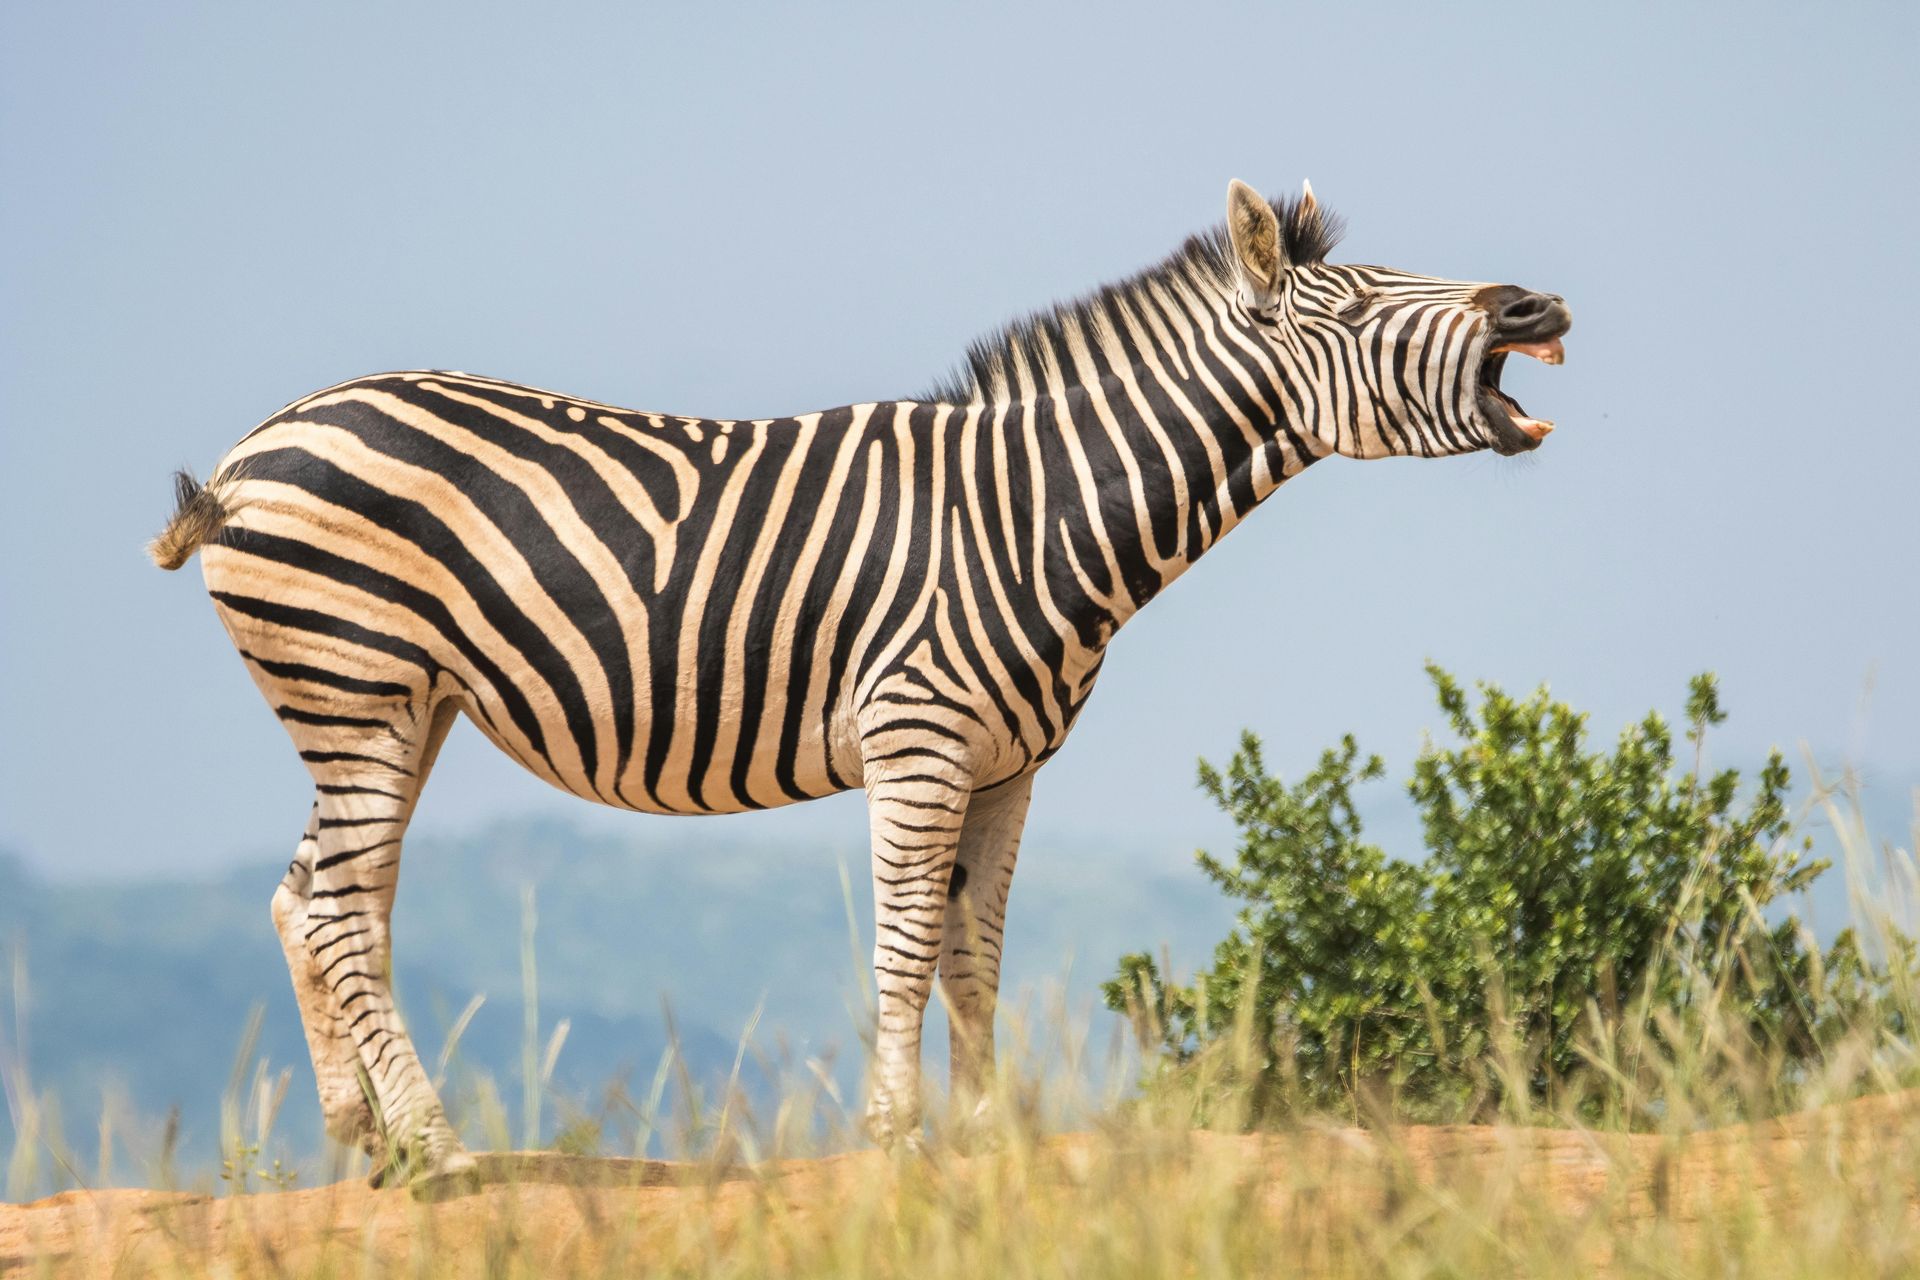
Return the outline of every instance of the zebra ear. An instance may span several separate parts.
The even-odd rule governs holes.
[[[1250,302],[1259,305],[1271,302],[1278,296],[1280,283],[1287,267],[1278,220],[1271,205],[1255,190],[1236,178],[1230,184],[1228,194],[1228,230],[1241,284]]]

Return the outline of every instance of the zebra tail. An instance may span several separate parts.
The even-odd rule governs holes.
[[[217,475],[213,483],[203,485],[185,468],[174,474],[176,509],[164,529],[148,544],[147,551],[157,566],[164,570],[177,570],[230,519],[234,511],[223,499],[222,492],[229,486]]]

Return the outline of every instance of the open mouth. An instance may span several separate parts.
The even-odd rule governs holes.
[[[1491,447],[1498,453],[1509,455],[1535,449],[1554,429],[1554,422],[1529,416],[1514,398],[1500,389],[1500,377],[1509,353],[1527,355],[1550,365],[1564,363],[1564,347],[1559,336],[1545,341],[1524,342],[1504,341],[1491,346],[1481,363],[1477,400],[1480,411],[1491,429]]]

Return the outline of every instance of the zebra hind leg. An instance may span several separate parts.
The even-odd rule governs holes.
[[[300,745],[319,788],[315,852],[304,942],[322,983],[333,994],[373,1099],[376,1128],[375,1185],[398,1175],[425,1189],[470,1182],[476,1165],[461,1145],[407,1033],[392,996],[390,917],[400,862],[402,839],[424,778],[452,717],[450,706],[424,724],[404,715],[394,724],[344,726],[334,718],[319,750]]]
[[[373,1112],[363,1084],[359,1053],[332,988],[326,983],[324,966],[308,949],[308,915],[314,863],[318,853],[319,808],[316,802],[288,872],[272,898],[271,912],[287,961],[315,1075],[326,1131],[335,1141],[379,1155]]]

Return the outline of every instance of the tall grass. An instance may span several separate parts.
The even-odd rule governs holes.
[[[951,1124],[935,1095],[926,1151],[891,1155],[864,1149],[858,1106],[825,1063],[765,1052],[746,1027],[727,1080],[701,1084],[670,1047],[639,1092],[613,1086],[598,1098],[560,1098],[548,1090],[566,1031],[539,1023],[529,899],[523,938],[527,1009],[519,1127],[489,1076],[460,1067],[457,1028],[436,1068],[457,1121],[479,1146],[533,1145],[551,1108],[571,1159],[492,1160],[481,1194],[441,1205],[351,1184],[281,1197],[238,1194],[272,1185],[273,1120],[286,1076],[255,1060],[247,1040],[229,1085],[228,1178],[222,1200],[86,1198],[0,1218],[0,1271],[17,1262],[28,1274],[345,1275],[1078,1276],[1888,1275],[1920,1273],[1920,1103],[1899,1092],[1920,1078],[1910,980],[1826,1028],[1817,1065],[1793,1072],[1720,1003],[1731,953],[1688,958],[1698,984],[1683,1010],[1589,1019],[1586,1079],[1546,1104],[1513,1086],[1497,1124],[1430,1128],[1401,1123],[1389,1098],[1363,1099],[1360,1125],[1297,1108],[1251,1133],[1233,1086],[1271,1052],[1242,1025],[1178,1069],[1146,1060],[1126,1035],[1108,1037],[1062,1008],[1005,1021],[1001,1067],[984,1121]],[[1916,871],[1911,853],[1874,846],[1843,790],[1821,790],[1866,955],[1898,962],[1913,932]],[[9,1163],[10,1195],[54,1170],[73,1186],[89,1182],[22,1070],[7,1085],[18,1134]],[[1529,1047],[1501,1033],[1497,1013],[1482,1068],[1491,1081],[1525,1079]],[[102,1119],[100,1173],[108,1173],[114,1126]]]

